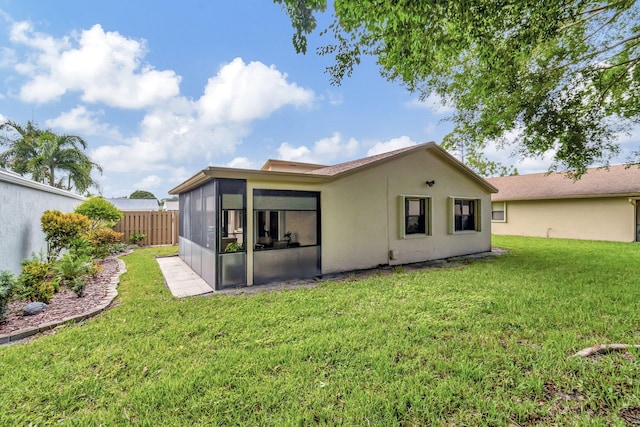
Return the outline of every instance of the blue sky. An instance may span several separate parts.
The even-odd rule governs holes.
[[[184,0],[180,2],[138,0],[99,2],[72,0],[0,0],[0,119],[10,119],[22,124],[29,120],[60,133],[80,135],[89,143],[89,155],[105,169],[99,180],[104,197],[127,196],[136,189],[151,191],[159,198],[166,197],[168,190],[209,165],[249,168],[259,168],[270,158],[328,164],[333,164],[426,141],[440,141],[452,128],[445,120],[450,111],[433,100],[421,103],[398,84],[384,81],[373,60],[367,60],[339,87],[331,86],[325,68],[332,60],[315,54],[315,47],[331,41],[325,37],[311,36],[308,55],[297,55],[291,43],[292,29],[286,13],[269,0],[222,1]],[[533,159],[516,164],[521,173],[546,170],[547,159]],[[489,152],[491,158],[513,163],[508,152]],[[318,26],[324,28],[330,17],[326,15]],[[623,142],[639,141],[628,137]]]

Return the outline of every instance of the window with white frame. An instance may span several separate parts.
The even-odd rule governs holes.
[[[458,197],[450,197],[450,204],[452,213],[450,221],[450,231],[455,233],[459,232],[474,231],[481,231],[480,210],[480,200],[478,199]]]
[[[492,202],[492,209],[491,216],[492,222],[506,222],[506,202]]]
[[[400,196],[400,212],[401,222],[400,230],[401,238],[412,236],[426,236],[431,235],[431,208],[430,197],[420,196]]]

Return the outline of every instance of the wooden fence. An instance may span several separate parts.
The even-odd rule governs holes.
[[[129,243],[129,238],[134,232],[140,234],[145,234],[146,236],[138,245],[178,245],[178,211],[123,211],[124,217],[115,225],[115,231],[124,233],[123,241]]]

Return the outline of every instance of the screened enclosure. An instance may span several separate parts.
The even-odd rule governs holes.
[[[320,222],[320,197],[319,192],[282,190],[254,189],[253,194],[253,210],[254,220],[253,241],[255,242],[253,254],[253,284],[261,284],[279,280],[315,277],[321,273]]]
[[[179,195],[180,214],[179,235],[179,256],[215,290],[246,283],[246,237],[244,225],[246,221],[246,181],[230,179],[214,179],[199,187]]]

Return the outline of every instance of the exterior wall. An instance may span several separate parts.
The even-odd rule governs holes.
[[[626,198],[565,199],[561,200],[506,201],[506,222],[492,222],[493,234],[593,240],[601,240],[631,242],[635,241],[635,205]]]
[[[45,210],[59,210],[65,213],[73,211],[76,206],[83,201],[84,197],[29,180],[0,170],[0,242],[0,270],[8,270],[18,275],[21,270],[20,261],[30,257],[33,252],[39,253],[40,249],[46,250],[46,241],[40,225],[40,219]]]
[[[423,150],[397,159],[328,184],[322,194],[322,271],[326,273],[373,267],[382,264],[402,264],[481,252],[491,250],[490,194],[477,183],[460,173],[448,163]],[[432,232],[430,236],[415,236],[401,237],[400,226],[404,214],[399,205],[400,195],[431,196]],[[449,233],[450,216],[449,197],[473,197],[481,200],[481,232]],[[432,188],[426,185],[426,180],[436,180]],[[395,259],[390,259],[389,252],[394,251]]]

